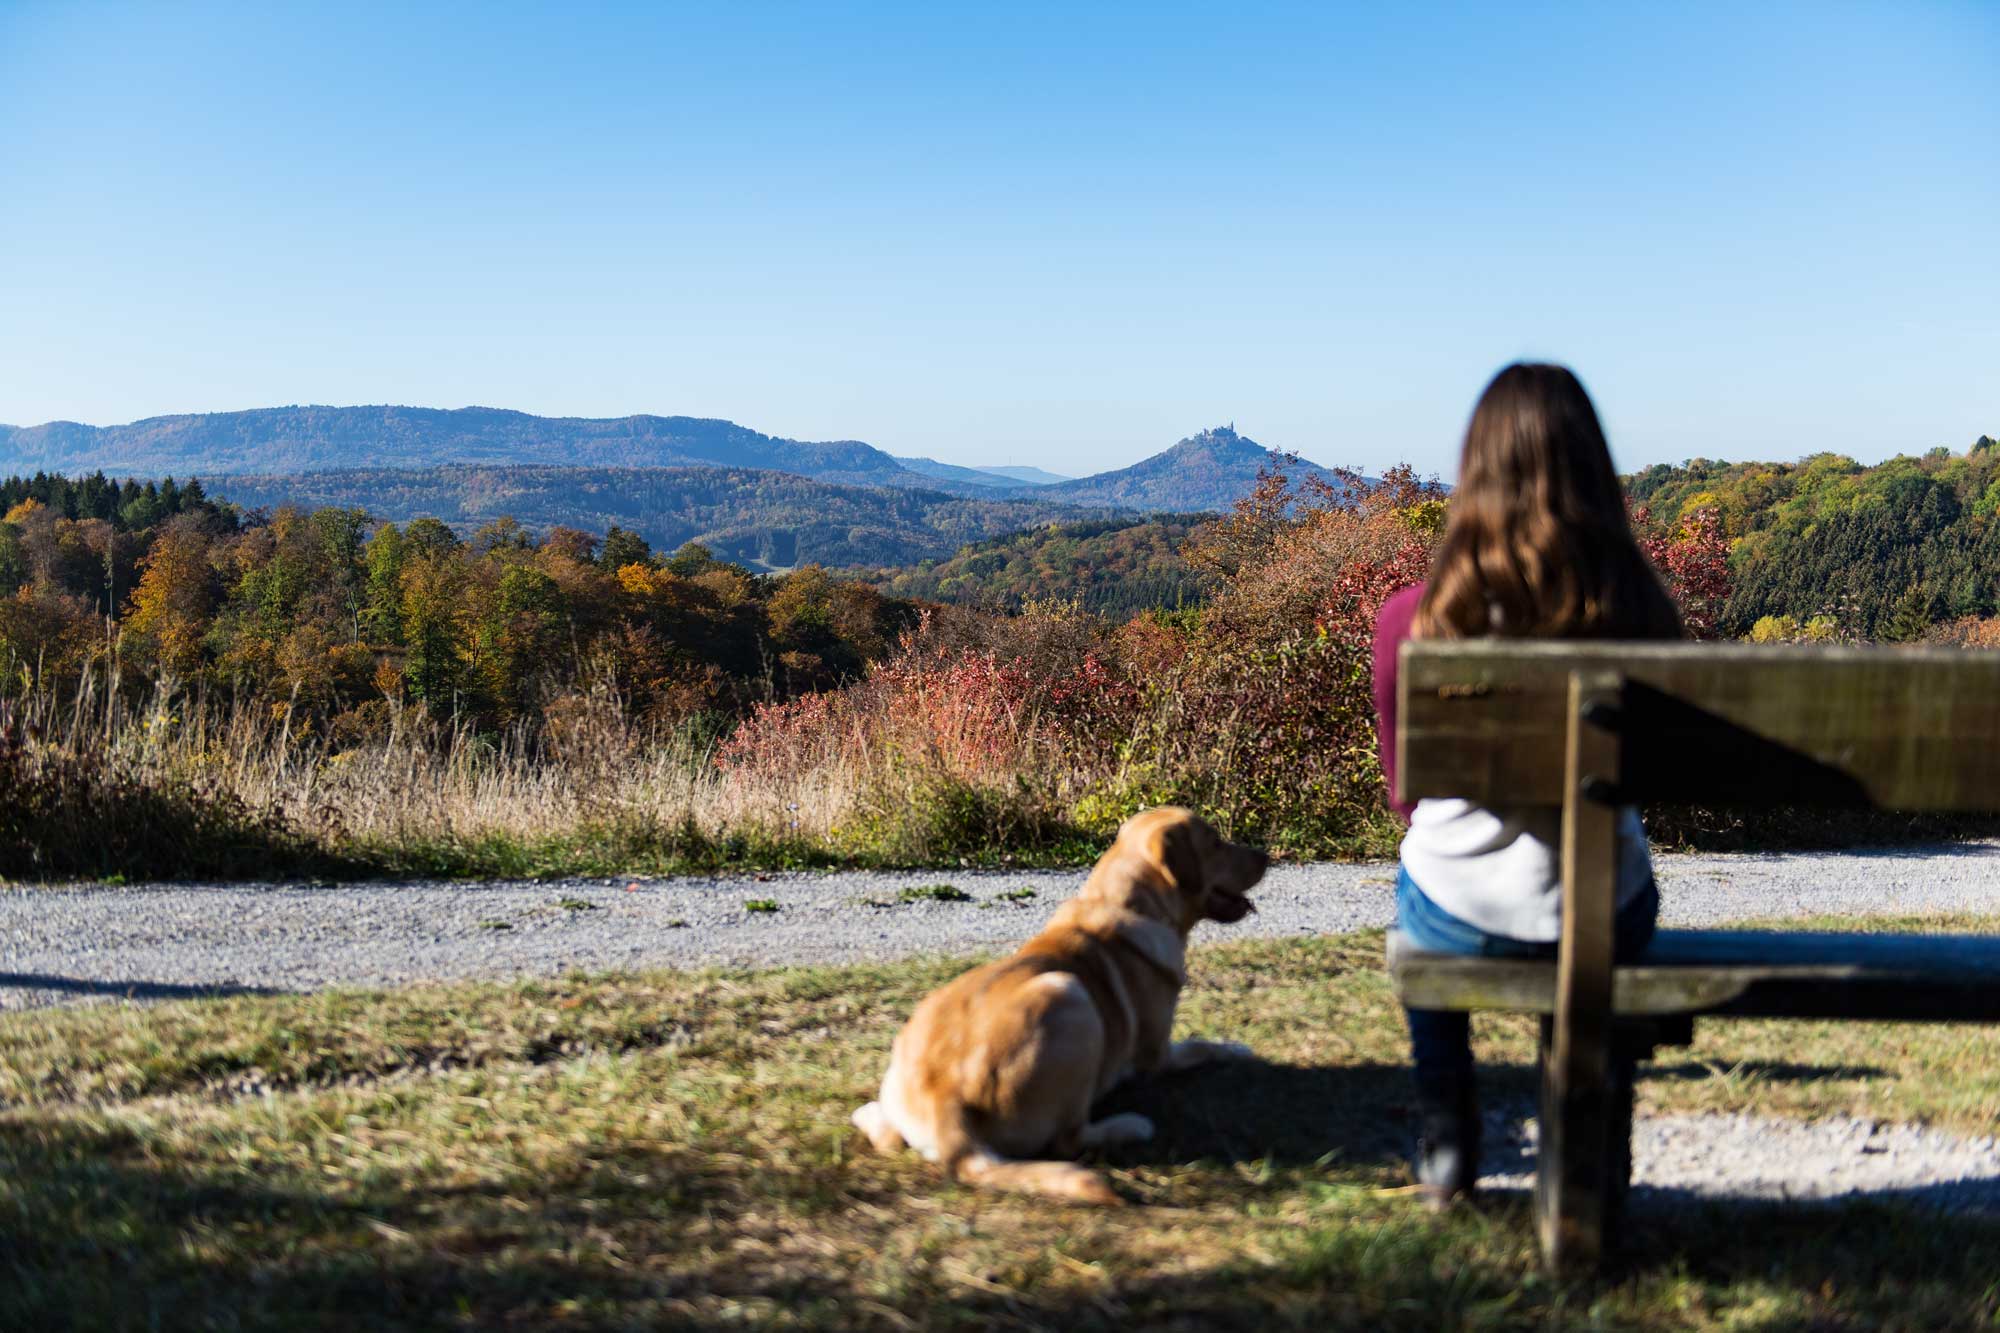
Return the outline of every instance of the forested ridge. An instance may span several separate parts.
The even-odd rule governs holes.
[[[226,476],[210,483],[217,492],[247,507],[354,507],[391,521],[433,516],[462,531],[505,516],[536,530],[560,525],[601,533],[616,525],[639,533],[655,546],[668,549],[696,540],[728,559],[775,570],[812,562],[832,567],[900,565],[947,556],[964,544],[1054,520],[1100,514],[1098,509],[1031,499],[964,498],[918,487],[862,487],[823,482],[786,472],[720,467],[612,468],[451,466],[407,469],[359,469],[283,475]]]
[[[891,595],[1008,611],[1034,601],[1069,600],[1098,615],[1129,616],[1149,609],[1191,607],[1202,601],[1210,580],[1186,560],[1181,549],[1196,527],[1213,520],[1210,515],[1173,515],[1144,519],[1113,519],[1050,525],[965,546],[949,558],[870,574],[872,581]]]
[[[397,406],[299,406],[155,417],[106,428],[61,421],[33,427],[0,426],[0,466],[70,472],[90,469],[212,475],[349,468],[420,468],[437,465],[724,466],[782,470],[823,480],[872,485],[920,484],[920,478],[887,454],[859,441],[808,442],[770,436],[723,419],[641,415],[618,418],[555,418],[496,408],[433,409]]]
[[[1703,512],[1712,513],[1728,548],[1734,588],[1717,621],[1723,633],[1751,635],[1761,621],[1818,622],[1829,631],[1856,638],[1907,642],[1937,633],[1946,624],[1993,617],[2000,605],[2000,443],[1983,435],[1963,454],[1944,447],[1867,467],[1843,455],[1823,453],[1792,463],[1719,463],[1701,459],[1647,468],[1629,479],[1628,490],[1652,522],[1670,527]]]
[[[381,729],[405,703],[491,727],[541,717],[551,701],[580,690],[610,689],[628,710],[669,720],[736,712],[751,702],[831,685],[855,676],[914,620],[915,607],[810,565],[782,576],[760,576],[693,543],[663,555],[637,534],[614,526],[602,538],[559,525],[537,535],[504,516],[463,537],[434,517],[399,525],[374,521],[360,508],[284,506],[267,515],[209,501],[198,484],[73,482],[43,477],[0,482],[0,682],[61,696],[114,664],[134,680],[159,679],[282,700],[304,722],[361,736]]]

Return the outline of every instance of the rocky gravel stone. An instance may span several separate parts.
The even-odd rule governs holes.
[[[923,871],[486,883],[458,882],[15,887],[0,889],[0,1009],[108,998],[157,999],[221,989],[288,990],[636,968],[846,962],[920,955],[960,956],[1008,950],[1030,935],[1085,876],[1077,871]],[[1703,925],[1748,918],[1966,911],[2000,913],[2000,843],[1977,843],[1856,853],[1660,856],[1657,863],[1667,925]],[[1255,936],[1304,936],[1386,926],[1393,915],[1394,865],[1321,863],[1276,865],[1253,897],[1259,912],[1235,926],[1200,926],[1195,942]],[[954,902],[920,892],[942,883],[971,896]]]
[[[1745,1113],[1639,1116],[1633,1132],[1633,1205],[1663,1207],[1725,1200],[1754,1200],[1830,1204],[1862,1200],[1910,1202],[1954,1212],[2000,1213],[2000,1142],[1991,1137],[1970,1138],[1930,1127],[1839,1116],[1802,1122]],[[1487,1138],[1492,1147],[1480,1185],[1485,1190],[1532,1190],[1538,1127],[1532,1119],[1503,1110],[1487,1115]]]

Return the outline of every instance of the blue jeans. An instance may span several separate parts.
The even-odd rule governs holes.
[[[1414,947],[1425,951],[1480,957],[1542,959],[1554,957],[1558,948],[1554,941],[1527,941],[1489,934],[1445,911],[1426,896],[1405,871],[1399,871],[1397,890],[1397,927]],[[1468,1014],[1464,1011],[1406,1009],[1419,1091],[1442,1095],[1451,1090],[1469,1089],[1473,1077]],[[1660,905],[1656,884],[1651,883],[1618,911],[1614,923],[1614,952],[1618,961],[1628,961],[1643,951],[1653,937]]]

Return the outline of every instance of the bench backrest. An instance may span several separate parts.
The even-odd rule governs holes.
[[[1571,675],[1616,676],[1619,787],[1624,800],[1730,806],[1869,806],[1914,810],[2000,810],[2000,654],[1968,650],[1482,640],[1407,643],[1401,652],[1397,782],[1403,799],[1454,796],[1495,804],[1562,804]]]

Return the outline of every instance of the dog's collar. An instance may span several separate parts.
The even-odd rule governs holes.
[[[1121,922],[1114,932],[1114,939],[1135,954],[1149,966],[1159,973],[1177,990],[1186,984],[1184,959],[1185,943],[1169,926],[1157,920],[1132,914],[1128,920]]]

